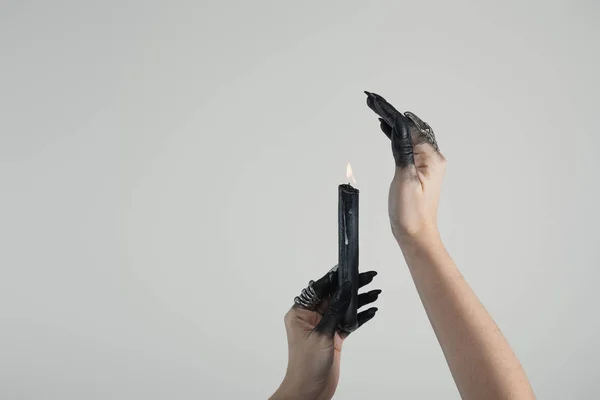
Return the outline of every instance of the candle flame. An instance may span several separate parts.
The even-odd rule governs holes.
[[[349,182],[352,182],[355,186],[356,184],[356,180],[353,175],[352,169],[350,163],[347,164],[346,176]]]

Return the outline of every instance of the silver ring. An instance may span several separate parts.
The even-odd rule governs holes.
[[[430,125],[425,122],[413,113],[409,111],[407,111],[403,114],[408,118],[414,123],[417,128],[430,144],[434,147],[436,151],[439,151],[439,147],[436,140],[434,132]]]
[[[321,300],[315,291],[313,287],[314,281],[311,280],[306,288],[303,289],[300,295],[294,298],[294,303],[305,309],[309,310],[314,311],[321,302]]]

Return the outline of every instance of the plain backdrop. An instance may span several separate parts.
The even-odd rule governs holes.
[[[345,342],[337,399],[455,399],[459,396],[390,229],[387,216],[387,190],[394,168],[388,139],[379,131],[376,117],[366,106],[363,90],[378,92],[402,110],[411,110],[433,126],[448,164],[440,211],[440,230],[450,253],[517,353],[540,399],[594,399],[600,397],[598,336],[599,203],[600,8],[596,1],[318,1],[0,1],[0,397],[4,399],[265,399],[276,389],[285,372],[287,353],[283,316],[307,281],[320,277],[337,262],[337,185],[344,181],[346,163],[351,161],[361,194],[361,269],[380,271],[372,288],[383,288],[378,315]]]

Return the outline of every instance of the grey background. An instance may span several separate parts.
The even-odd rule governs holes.
[[[540,399],[591,399],[600,397],[597,300],[599,245],[598,136],[600,11],[597,1],[472,2],[226,1],[33,1],[0,1],[0,396],[4,399],[121,399],[266,398],[277,387],[285,371],[287,350],[282,317],[307,280],[323,275],[336,261],[336,185],[344,180],[346,162],[351,161],[361,192],[361,269],[379,269],[376,286],[383,289],[378,316],[345,344],[338,399],[459,398],[388,224],[385,198],[394,167],[388,143],[364,102],[363,89],[379,92],[400,108],[414,111],[433,126],[449,163],[440,209],[440,224],[445,243],[464,274],[504,332],[522,362]]]

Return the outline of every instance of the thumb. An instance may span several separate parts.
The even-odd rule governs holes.
[[[341,321],[351,301],[351,294],[352,284],[348,281],[339,288],[334,295],[330,303],[329,308],[319,323],[313,331],[330,337],[333,337],[336,331],[337,327]]]

